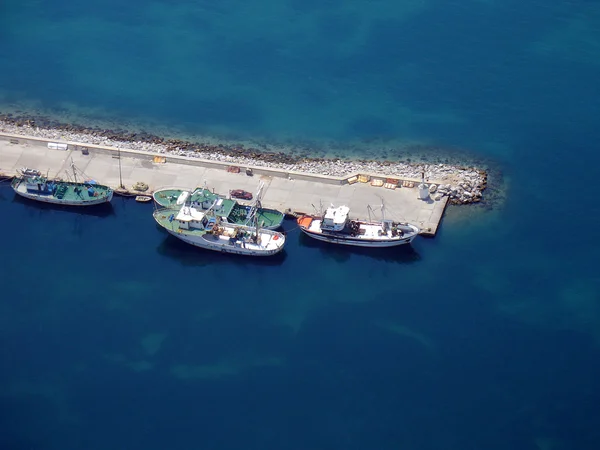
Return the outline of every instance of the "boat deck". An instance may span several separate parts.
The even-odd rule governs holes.
[[[222,199],[222,204],[214,210],[220,217],[226,217],[230,223],[244,224],[251,209],[251,205],[244,205],[239,203],[235,200],[225,198],[207,189],[198,188],[192,192],[188,201],[194,202],[200,204],[205,201],[212,202],[217,199]],[[260,208],[257,213],[259,225],[264,227],[275,228],[281,226],[285,217],[283,213],[279,211],[267,208]],[[169,208],[177,206],[177,201],[184,190],[182,189],[160,189],[154,193],[153,197],[158,204],[163,207]]]
[[[164,209],[155,211],[154,215],[155,219],[160,225],[169,230],[176,231],[179,229],[177,220],[175,219],[180,209],[172,209]],[[224,237],[227,238],[231,237],[235,228],[247,228],[239,225],[221,223],[220,227],[225,229]],[[195,228],[188,229],[182,229],[182,232],[189,235],[200,236],[207,234],[206,230]],[[260,229],[258,233],[262,236],[270,236],[274,234],[274,232],[264,229]]]
[[[279,211],[266,208],[260,208],[257,213],[259,225],[263,227],[277,227],[281,225],[284,219],[284,214]],[[237,204],[234,208],[230,217],[236,223],[240,223],[246,221],[251,207]]]
[[[281,244],[277,242],[278,240],[275,234],[267,233],[259,231],[259,243],[255,243],[246,239],[244,243],[244,248],[257,251],[264,250],[276,250]],[[206,241],[223,245],[231,244],[229,235],[220,235],[216,236],[212,234],[206,233],[201,237]]]
[[[225,198],[207,189],[197,189],[192,192],[187,200],[199,204],[207,201],[211,203],[220,198],[221,203],[215,210],[216,213],[221,216],[226,217],[230,215],[237,204],[237,202],[233,200]],[[155,201],[164,207],[175,207],[179,197],[184,190],[178,189],[161,189],[154,194]]]

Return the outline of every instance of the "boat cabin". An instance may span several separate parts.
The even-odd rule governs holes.
[[[201,188],[197,188],[192,194],[190,198],[192,207],[201,209],[205,211],[212,208],[215,215],[219,216],[222,220],[226,220],[231,213],[237,202],[231,200],[225,199],[213,193],[207,189]]]
[[[327,209],[321,223],[321,229],[329,231],[342,231],[345,227],[349,212],[349,207],[345,206],[340,206],[336,208],[332,206]]]
[[[40,177],[28,177],[26,180],[26,188],[28,192],[37,194],[42,195],[51,195],[56,191],[56,186],[54,182],[49,182],[46,178]]]
[[[208,216],[203,212],[196,209],[196,208],[185,206],[178,213],[175,218],[178,222],[180,229],[192,230],[191,229],[205,230],[209,231],[213,229],[216,224],[216,218],[212,216]]]

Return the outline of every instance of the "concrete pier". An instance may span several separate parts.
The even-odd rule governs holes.
[[[121,180],[127,194],[149,195],[155,190],[165,187],[178,187],[188,189],[206,185],[217,193],[225,195],[232,189],[242,189],[255,193],[260,180],[264,182],[263,206],[293,213],[314,213],[314,207],[345,204],[350,208],[352,218],[368,219],[367,205],[371,205],[374,211],[373,219],[381,219],[380,208],[383,198],[387,218],[412,223],[420,227],[423,235],[435,236],[448,201],[446,196],[437,201],[430,198],[422,201],[419,197],[418,180],[401,180],[396,189],[388,189],[375,183],[354,181],[353,177],[364,179],[385,181],[385,174],[354,174],[344,177],[335,177],[270,169],[263,167],[250,167],[253,175],[246,175],[246,167],[239,167],[239,173],[234,173],[228,163],[185,157],[71,142],[55,141],[16,135],[0,134],[0,175],[13,176],[23,167],[35,168],[51,177],[67,178],[67,173],[71,173],[71,162],[88,177],[118,190]],[[139,182],[147,184],[150,188],[144,192],[134,191],[133,186]],[[402,187],[402,181],[412,181],[414,188]]]

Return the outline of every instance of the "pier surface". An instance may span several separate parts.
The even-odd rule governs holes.
[[[264,207],[274,208],[284,212],[315,213],[315,207],[343,204],[349,206],[352,218],[369,219],[367,204],[374,208],[370,218],[381,219],[380,205],[384,202],[386,218],[412,223],[420,227],[423,235],[435,236],[448,201],[446,196],[436,201],[432,199],[420,200],[417,186],[419,180],[414,180],[415,188],[399,187],[394,190],[359,182],[349,184],[347,178],[274,170],[262,167],[252,167],[253,176],[246,175],[245,167],[240,167],[239,173],[230,173],[228,164],[194,158],[68,142],[52,141],[64,144],[57,149],[49,148],[47,140],[23,136],[0,134],[0,175],[15,176],[22,167],[34,168],[51,177],[67,178],[67,174],[71,173],[71,162],[88,177],[118,190],[122,180],[125,191],[132,194],[149,195],[155,190],[166,187],[175,187],[190,189],[204,185],[220,194],[227,195],[230,190],[241,189],[255,193],[260,181],[264,182],[262,203]],[[144,192],[133,191],[133,186],[139,182],[147,184],[149,189]],[[385,174],[365,174],[374,177],[385,178]]]

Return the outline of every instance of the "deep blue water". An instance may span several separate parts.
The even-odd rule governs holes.
[[[600,448],[600,284],[594,235],[600,216],[595,189],[599,132],[600,10],[596,2],[441,1],[407,2],[373,1],[154,2],[99,0],[81,3],[6,1],[0,7],[0,110],[45,110],[63,117],[107,118],[128,123],[159,123],[180,131],[347,141],[376,138],[408,139],[467,149],[480,157],[498,159],[507,187],[507,201],[489,212],[465,207],[449,209],[436,239],[417,239],[412,248],[372,253],[327,247],[302,239],[291,223],[286,253],[275,260],[255,261],[197,251],[167,237],[153,223],[149,206],[117,198],[111,208],[87,214],[49,208],[17,200],[7,185],[0,185],[2,248],[0,268],[0,448],[5,449],[282,449],[591,449]]]

